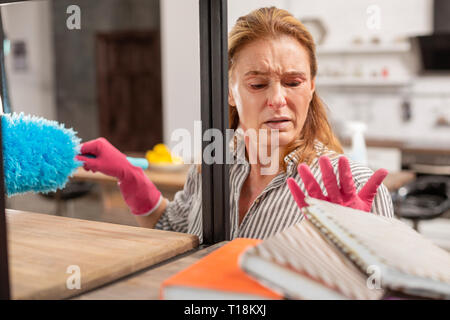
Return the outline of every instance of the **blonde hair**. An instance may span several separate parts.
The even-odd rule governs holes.
[[[312,80],[317,75],[317,63],[315,53],[315,46],[314,41],[311,35],[302,23],[285,10],[274,7],[256,9],[248,14],[239,18],[229,34],[228,39],[228,70],[230,78],[234,63],[234,59],[238,51],[251,42],[260,39],[265,39],[276,38],[283,35],[288,35],[298,40],[308,53]],[[343,153],[340,143],[334,134],[328,121],[326,111],[326,107],[315,91],[314,92],[308,109],[308,113],[300,137],[288,145],[286,153],[280,160],[280,164],[285,171],[287,166],[283,160],[286,155],[298,148],[295,157],[298,163],[305,162],[309,165],[317,155],[315,148],[315,144],[316,140],[322,142],[326,148],[335,151],[339,153]],[[229,118],[230,128],[235,129],[239,126],[239,116],[236,107],[229,105]]]

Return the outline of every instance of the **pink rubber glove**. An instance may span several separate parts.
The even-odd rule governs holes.
[[[388,172],[384,169],[380,169],[375,172],[359,192],[357,193],[354,183],[348,159],[342,156],[339,158],[338,167],[340,179],[340,188],[337,182],[330,159],[323,155],[319,160],[320,169],[322,173],[322,177],[328,196],[323,194],[319,185],[315,179],[308,166],[304,164],[298,165],[298,172],[305,185],[306,190],[311,197],[323,200],[360,210],[370,212],[377,189],[381,184]],[[291,192],[298,206],[301,208],[308,206],[305,200],[304,194],[293,178],[289,178],[287,182]]]
[[[134,215],[147,215],[154,211],[159,205],[162,199],[160,191],[156,187],[148,178],[142,169],[132,165],[126,158],[126,156],[118,150],[104,138],[99,138],[88,142],[81,144],[81,155],[76,156],[77,160],[84,162],[83,166],[85,170],[90,170],[94,172],[98,171],[110,176],[116,177],[119,181],[119,187],[125,201]],[[87,157],[92,154],[95,158]]]

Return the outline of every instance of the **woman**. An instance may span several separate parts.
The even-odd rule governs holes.
[[[231,128],[257,131],[264,129],[270,134],[278,130],[278,149],[270,157],[281,159],[279,170],[270,174],[261,174],[261,170],[267,166],[257,157],[256,161],[250,161],[252,140],[236,131],[231,148],[235,162],[230,167],[230,197],[231,237],[266,238],[302,220],[301,208],[307,205],[304,200],[305,194],[318,198],[389,217],[393,216],[392,201],[387,190],[381,183],[387,172],[381,169],[372,175],[372,171],[341,156],[342,150],[328,123],[325,108],[315,91],[315,78],[317,71],[314,42],[311,36],[302,24],[286,11],[272,7],[258,9],[239,19],[229,34],[229,111]],[[101,138],[83,144],[80,152],[95,154],[95,159],[79,156],[86,170],[100,171],[118,178],[120,189],[128,205],[142,226],[195,234],[202,240],[201,174],[193,165],[190,169],[184,189],[176,194],[173,201],[167,201],[146,177],[142,170],[130,165],[123,154]],[[265,147],[270,148],[270,142]]]

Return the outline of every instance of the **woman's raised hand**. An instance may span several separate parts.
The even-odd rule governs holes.
[[[308,166],[304,164],[298,165],[298,172],[304,184],[309,196],[315,198],[360,210],[370,212],[374,198],[378,189],[388,172],[384,169],[380,169],[375,172],[359,192],[355,188],[349,162],[347,158],[342,155],[339,159],[338,166],[340,181],[340,188],[337,182],[330,159],[326,156],[320,156],[319,163],[322,174],[322,179],[327,192],[327,196],[324,195],[318,183],[311,172]],[[305,200],[305,195],[293,178],[289,178],[287,182],[291,192],[298,206],[301,208],[308,206]]]

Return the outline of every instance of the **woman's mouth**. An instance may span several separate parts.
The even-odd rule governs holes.
[[[278,118],[280,119],[274,118],[276,119],[270,119],[270,120],[263,123],[272,129],[284,129],[288,127],[291,123],[291,120],[287,118]]]

